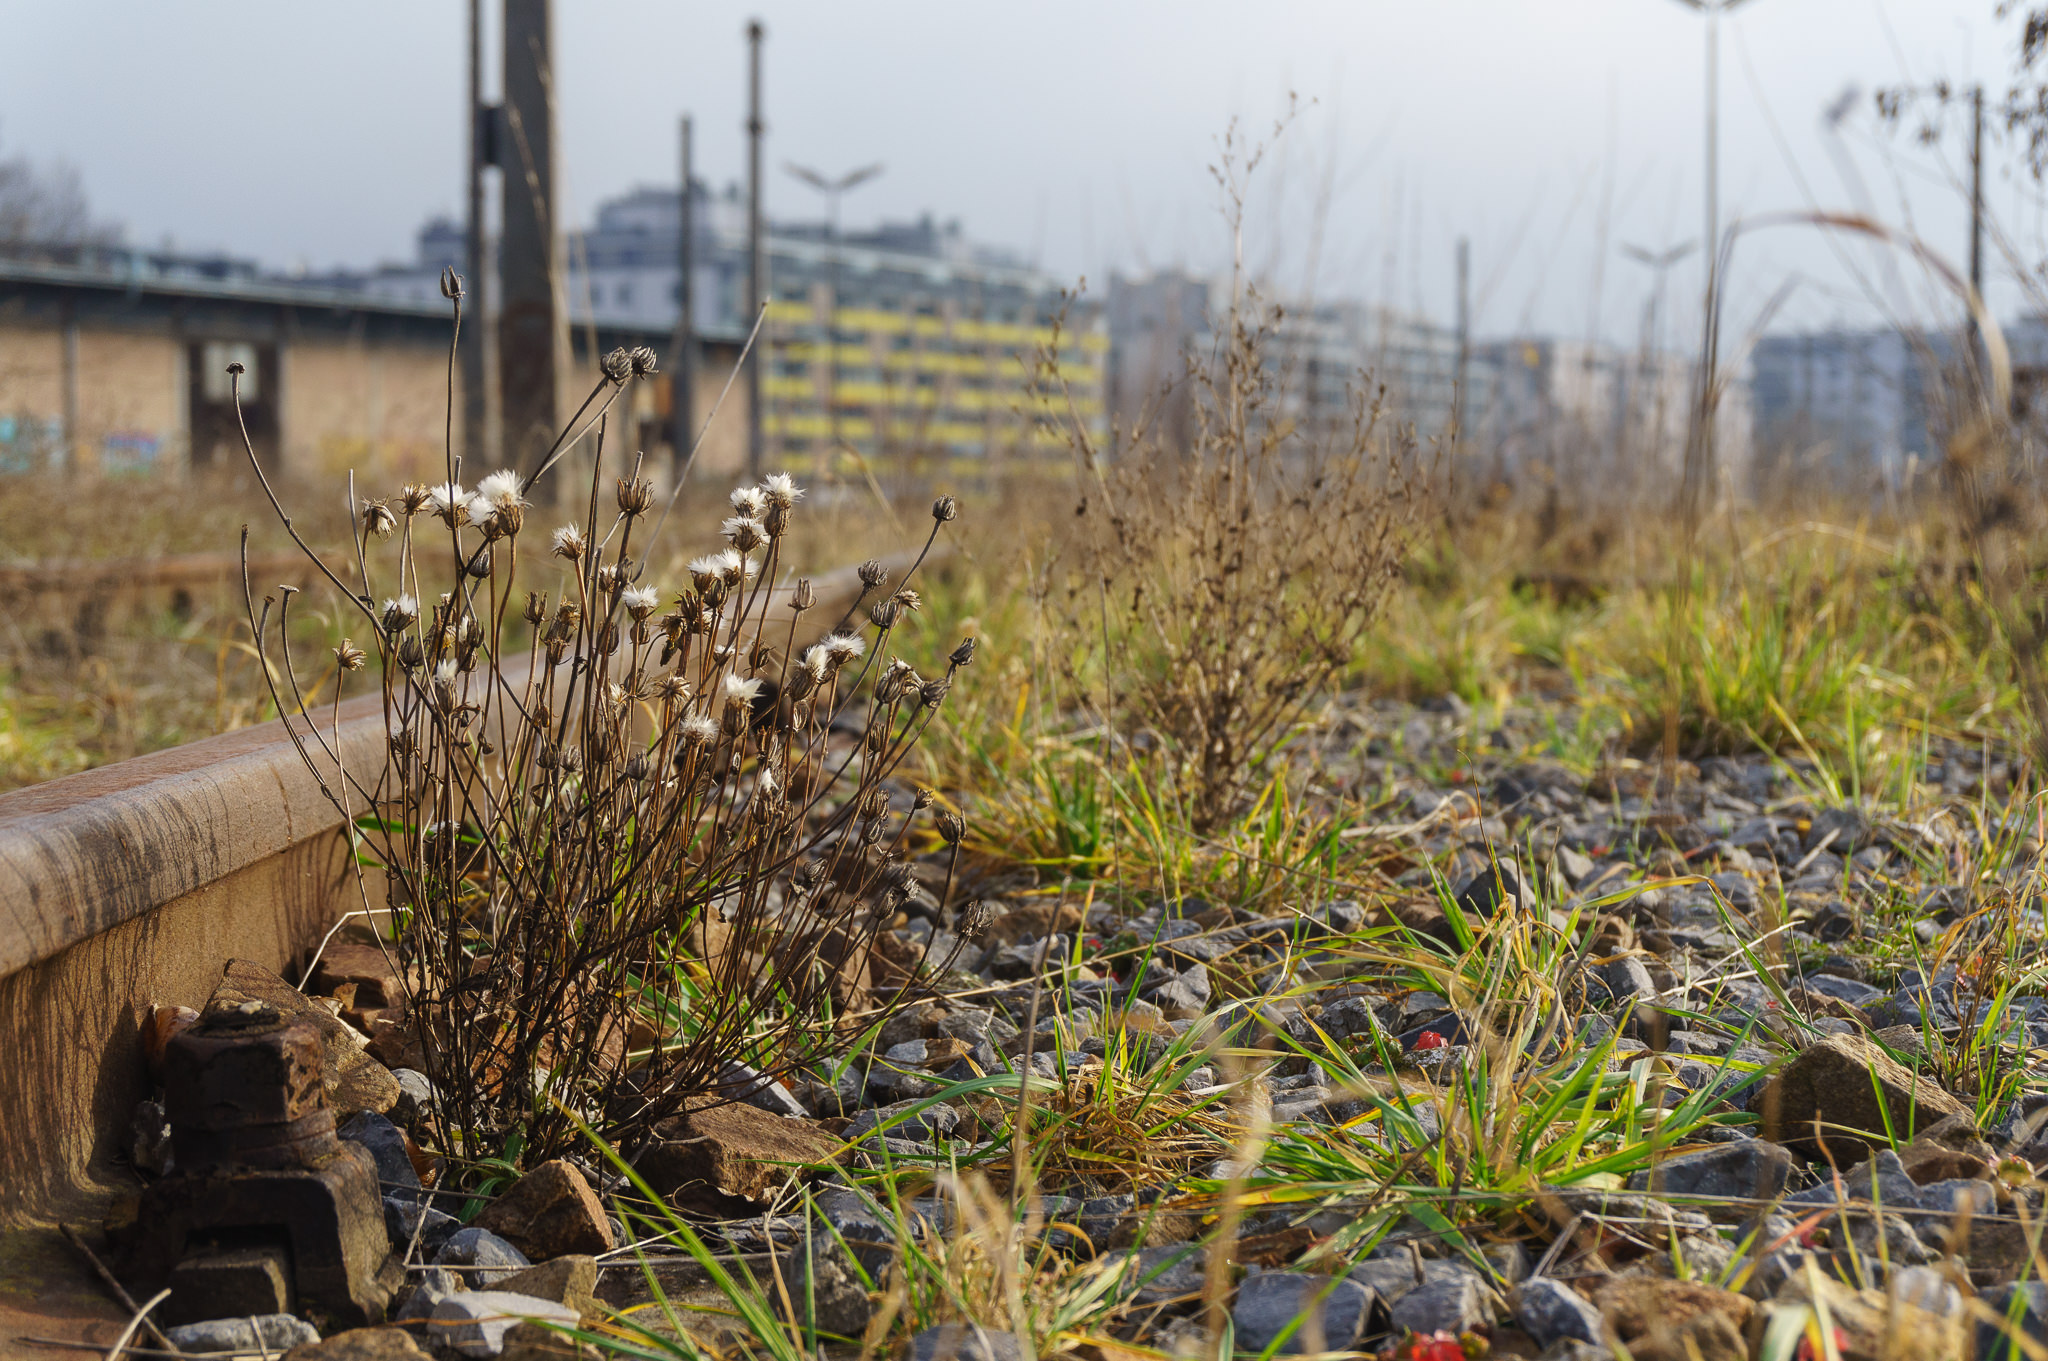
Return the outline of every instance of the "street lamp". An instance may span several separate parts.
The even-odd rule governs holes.
[[[813,169],[793,163],[785,163],[785,171],[825,195],[827,207],[828,277],[829,301],[826,315],[827,385],[826,401],[830,444],[835,448],[840,443],[837,392],[837,348],[836,319],[840,281],[840,202],[844,194],[881,174],[884,168],[880,162],[859,168],[834,178]]]

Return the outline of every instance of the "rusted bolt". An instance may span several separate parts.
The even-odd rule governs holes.
[[[261,1001],[210,1008],[197,1023],[169,1040],[164,1059],[166,1106],[178,1166],[194,1171],[239,1165],[261,1167],[312,1166],[331,1154],[335,1145],[333,1117],[326,1107],[322,1079],[324,1050],[318,1029],[307,1019],[288,1021]]]

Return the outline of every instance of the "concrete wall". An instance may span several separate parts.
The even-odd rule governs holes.
[[[15,420],[14,431],[0,430],[0,460],[34,442],[20,434],[20,421],[33,422],[52,431],[75,467],[121,473],[183,465],[186,424],[186,373],[183,347],[168,336],[79,328],[77,335],[78,429],[67,442],[61,435],[65,411],[65,341],[62,327],[8,325],[0,318],[0,421]]]
[[[445,350],[419,346],[373,346],[360,343],[300,340],[281,347],[280,363],[283,370],[281,428],[285,468],[294,473],[323,479],[355,469],[363,494],[385,494],[407,481],[438,481],[442,477],[449,385]],[[454,440],[458,451],[463,447],[462,402],[459,367],[455,375]]]

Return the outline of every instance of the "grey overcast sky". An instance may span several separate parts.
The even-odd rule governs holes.
[[[931,212],[1101,290],[1112,270],[1216,265],[1228,256],[1208,167],[1233,116],[1262,138],[1292,91],[1307,104],[1255,181],[1247,258],[1285,290],[1384,301],[1448,320],[1453,304],[1453,241],[1471,237],[1479,332],[1635,337],[1649,272],[1620,254],[1621,243],[1660,248],[1701,235],[1702,19],[1674,0],[1352,0],[1348,3],[902,0],[766,0],[758,6],[558,0],[560,110],[571,218],[636,183],[674,183],[676,115],[695,114],[701,172],[719,186],[743,170],[743,24],[751,12],[765,20],[770,156],[836,171],[879,159],[887,172],[847,200],[848,223]],[[53,5],[0,0],[0,152],[74,165],[94,205],[139,243],[227,249],[284,269],[408,260],[421,221],[459,208],[465,6],[454,0],[353,0],[343,5],[107,0]],[[1722,203],[1729,216],[1803,207],[1868,208],[1960,261],[1967,247],[1961,124],[1933,151],[1877,126],[1869,91],[1902,82],[1984,80],[2001,91],[2013,76],[2015,20],[1996,17],[1996,0],[1752,0],[1727,20],[1722,49]],[[1778,330],[1925,312],[1934,304],[1923,273],[1884,266],[1872,248],[1797,229],[1757,235],[1738,255],[1732,298],[1745,326],[1783,289]],[[1992,142],[1991,204],[2017,261],[2039,263],[2045,250],[2041,197],[2004,142]],[[768,188],[772,214],[817,213],[816,196],[777,169]],[[1993,304],[2006,315],[2032,306],[1995,245]],[[1697,316],[1697,260],[1672,272],[1674,325]],[[1851,85],[1862,92],[1836,138],[1822,132],[1822,110]]]

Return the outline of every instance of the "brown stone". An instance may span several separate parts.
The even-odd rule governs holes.
[[[615,1241],[603,1206],[580,1171],[560,1158],[535,1167],[483,1210],[473,1223],[498,1234],[535,1260],[544,1260],[570,1254],[593,1254],[611,1250]]]
[[[636,1168],[656,1192],[665,1196],[714,1194],[758,1201],[801,1167],[826,1161],[840,1148],[840,1141],[814,1121],[781,1117],[744,1104],[702,1105],[657,1127],[658,1140],[638,1157]]]
[[[376,944],[346,939],[337,939],[328,943],[314,969],[310,986],[315,993],[339,997],[343,988],[353,986],[350,1002],[357,1008],[388,1008],[404,1006],[404,993],[390,955]]]
[[[1810,1153],[1823,1145],[1845,1165],[1866,1156],[1871,1139],[1884,1143],[1887,1129],[1897,1138],[1909,1138],[1947,1116],[1967,1115],[1969,1109],[1930,1078],[1915,1075],[1888,1057],[1875,1043],[1857,1036],[1830,1035],[1804,1049],[1781,1073],[1776,1084],[1777,1142]]]
[[[268,1003],[287,1018],[308,1017],[319,1030],[324,1053],[322,1085],[338,1122],[364,1110],[387,1113],[398,1100],[399,1086],[389,1070],[370,1055],[365,1038],[266,967],[247,960],[230,960],[208,1006],[256,1000]]]
[[[427,1354],[419,1349],[411,1335],[399,1327],[372,1327],[349,1330],[314,1342],[302,1343],[284,1354],[284,1361],[426,1361]]]
[[[595,1258],[587,1254],[567,1254],[517,1272],[493,1283],[490,1289],[550,1300],[573,1308],[586,1317],[602,1316],[604,1311],[596,1296],[599,1271]]]
[[[600,1354],[596,1347],[539,1324],[528,1322],[518,1324],[507,1331],[498,1361],[594,1361]]]
[[[1039,903],[1016,908],[995,917],[988,928],[986,938],[989,943],[1002,946],[1014,945],[1025,939],[1039,939],[1049,934],[1071,934],[1080,929],[1084,921],[1081,905]]]
[[[1603,1288],[1593,1300],[1609,1327],[1637,1361],[1746,1361],[1749,1353],[1743,1334],[1756,1305],[1746,1297],[1700,1283],[1645,1276],[1623,1276]]]

